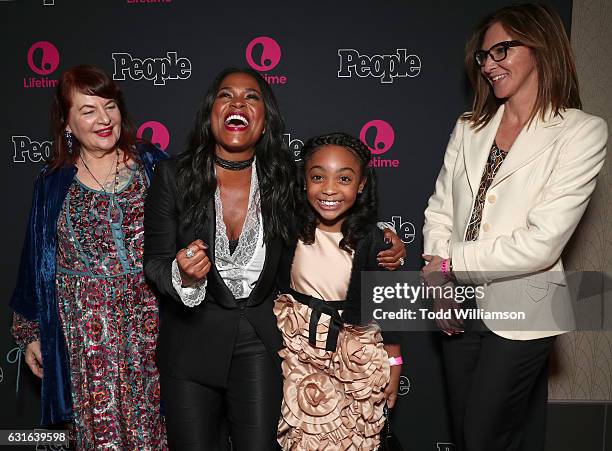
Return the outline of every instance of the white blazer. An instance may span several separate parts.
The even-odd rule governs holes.
[[[526,319],[513,322],[485,319],[485,324],[498,335],[509,339],[526,340],[556,335],[573,329],[575,324],[572,306],[560,256],[583,214],[596,184],[596,178],[604,163],[608,134],[607,125],[602,119],[575,109],[568,109],[559,116],[548,115],[544,121],[537,118],[520,132],[487,192],[478,240],[465,242],[464,238],[486,161],[500,123],[504,109],[503,104],[486,127],[475,131],[465,119],[459,119],[452,133],[435,187],[435,192],[429,199],[423,231],[425,253],[452,259],[453,269],[460,284],[483,285],[484,297],[478,300],[478,307],[487,312],[517,311],[524,312]]]

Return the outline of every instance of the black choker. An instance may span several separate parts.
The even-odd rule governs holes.
[[[221,167],[228,170],[237,171],[243,170],[251,166],[254,160],[254,156],[247,160],[241,161],[234,161],[226,160],[222,158],[215,154],[215,163]]]

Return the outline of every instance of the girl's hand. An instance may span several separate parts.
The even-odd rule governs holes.
[[[390,409],[394,407],[397,401],[398,394],[399,384],[401,373],[402,366],[400,365],[390,366],[390,380],[389,384],[385,387],[384,392],[387,404]]]
[[[185,249],[180,249],[176,255],[177,263],[181,276],[183,286],[188,287],[205,279],[211,267],[211,263],[206,253],[207,246],[202,240],[198,239],[189,244]]]
[[[377,259],[379,266],[392,271],[397,269],[403,265],[406,252],[404,244],[395,232],[387,228],[383,230],[385,243],[391,243],[392,247],[391,248],[378,253]]]
[[[395,365],[390,367],[390,381],[383,391],[389,408],[393,408],[397,400],[402,365]],[[383,346],[389,357],[401,357],[401,349],[400,344],[393,343],[395,344],[384,344]]]
[[[25,349],[25,361],[31,370],[37,377],[42,378],[43,376],[43,370],[41,350],[40,340],[38,340],[28,344]]]

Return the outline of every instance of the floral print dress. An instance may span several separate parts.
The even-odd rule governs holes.
[[[87,187],[75,179],[67,195],[57,224],[56,291],[58,306],[69,357],[75,443],[78,450],[155,450],[166,449],[165,425],[159,409],[159,377],[155,362],[156,341],[158,333],[158,307],[156,298],[145,282],[142,261],[144,230],[143,224],[145,193],[148,185],[143,167],[137,167],[125,187],[113,195]],[[17,329],[24,329],[23,320],[17,319]]]

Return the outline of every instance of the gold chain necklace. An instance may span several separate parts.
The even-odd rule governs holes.
[[[117,147],[116,152],[115,175],[114,179],[113,188],[112,194],[114,195],[116,191],[118,179],[119,169],[119,150]],[[97,178],[92,172],[86,163],[81,154],[80,153],[80,158],[85,168],[95,181],[102,189],[104,193],[109,194],[105,187]],[[104,180],[104,185],[107,181],[109,176],[112,171],[112,165],[109,172]]]

